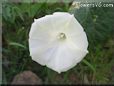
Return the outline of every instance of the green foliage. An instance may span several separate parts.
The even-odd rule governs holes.
[[[17,47],[20,47],[25,49],[27,48],[23,45],[19,43],[13,42],[9,42],[9,46],[10,45]]]
[[[95,69],[92,64],[91,64],[86,60],[84,58],[83,62],[89,67],[90,67],[90,70],[91,68],[94,73],[95,71]]]
[[[80,8],[78,9],[74,8],[70,9],[70,13],[73,13],[80,23],[81,23],[85,30],[87,34],[90,45],[95,46],[100,43],[100,44],[107,40],[107,39],[111,37],[114,31],[113,26],[114,28],[114,7],[109,8],[105,8],[101,7],[102,8]]]

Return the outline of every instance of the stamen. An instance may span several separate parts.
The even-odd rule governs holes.
[[[58,37],[56,37],[60,40],[65,40],[66,38],[66,37],[65,33],[59,33]]]

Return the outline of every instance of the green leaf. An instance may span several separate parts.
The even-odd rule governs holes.
[[[9,42],[9,45],[14,46],[20,47],[26,49],[26,46],[23,45],[19,43],[13,42]]]
[[[69,10],[69,11],[71,14],[75,14],[74,15],[79,22],[82,23],[87,19],[88,11],[89,13],[89,8],[76,8],[72,6],[74,5],[72,5]]]
[[[21,19],[21,20],[25,21],[24,20],[21,10],[17,7],[15,6],[13,7],[14,13],[15,15],[20,17]]]
[[[84,60],[81,61],[88,66],[93,72],[97,72],[96,71],[93,65],[88,62],[88,61],[84,59]]]
[[[33,18],[36,14],[38,11],[38,9],[43,5],[41,4],[34,4],[32,5],[31,3],[30,8],[28,12],[29,14],[30,15],[28,16]]]

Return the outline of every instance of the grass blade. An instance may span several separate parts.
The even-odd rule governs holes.
[[[88,66],[89,68],[90,66],[90,68],[94,73],[95,71],[95,69],[93,65],[88,62],[88,61],[84,59],[84,60],[81,61]]]
[[[26,46],[23,45],[19,43],[14,42],[10,42],[9,45],[16,46],[26,49]]]

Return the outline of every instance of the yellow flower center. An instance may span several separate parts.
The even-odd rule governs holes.
[[[66,38],[66,37],[65,33],[58,33],[60,34],[56,37],[60,40],[65,40]]]

